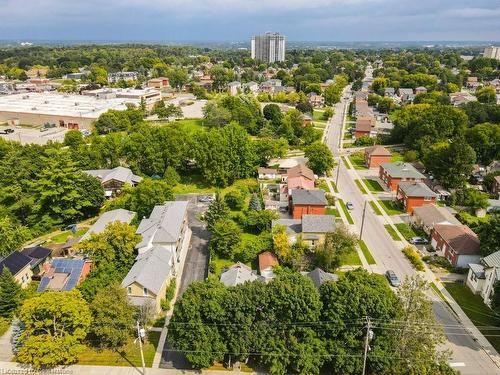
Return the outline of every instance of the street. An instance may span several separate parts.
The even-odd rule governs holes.
[[[483,374],[500,374],[500,370],[497,366],[470,334],[449,308],[434,292],[430,291],[429,295],[433,302],[433,308],[437,319],[444,327],[447,340],[445,348],[451,351],[450,365],[457,370],[466,375]],[[338,175],[338,195],[345,201],[353,202],[354,209],[350,212],[355,224],[348,226],[352,233],[360,234],[364,203],[374,197],[370,193],[363,195],[353,180],[361,178],[355,169],[347,169],[340,158],[341,155],[347,155],[341,147],[342,131],[344,119],[344,114],[351,99],[350,93],[335,106],[335,114],[329,122],[325,142],[329,146],[337,160],[338,164],[330,180],[334,182]],[[407,276],[412,276],[417,273],[401,251],[403,245],[402,241],[395,242],[384,227],[391,219],[386,216],[377,216],[368,203],[367,205],[362,237],[376,261],[376,265],[370,267],[372,271],[382,274],[387,270],[393,270],[402,281]],[[430,282],[430,277],[428,273],[423,275]]]

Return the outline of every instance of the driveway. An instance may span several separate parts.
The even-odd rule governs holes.
[[[189,226],[192,232],[191,240],[185,262],[179,288],[179,297],[193,281],[204,280],[208,274],[208,264],[209,260],[208,243],[210,237],[210,233],[206,228],[205,223],[199,220],[197,216],[206,211],[208,207],[207,203],[198,202],[198,195],[191,194],[187,195],[180,195],[176,196],[176,200],[187,200],[190,202],[188,206],[188,218]],[[168,343],[168,334],[163,350],[159,368],[191,369],[191,366],[182,353],[175,351]]]

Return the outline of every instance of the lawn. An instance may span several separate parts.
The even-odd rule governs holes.
[[[325,192],[329,192],[330,190],[327,183],[324,179],[319,179],[317,180],[316,181],[316,187],[325,191]]]
[[[401,239],[397,233],[392,227],[390,224],[385,224],[387,225],[384,225],[388,233],[389,233],[393,240],[397,241],[401,241]]]
[[[341,158],[344,164],[347,169],[351,169],[351,168],[347,161],[345,156],[342,156]]]
[[[324,120],[323,115],[324,111],[315,109],[313,111],[313,115],[312,117],[314,121],[320,121],[324,122],[327,120]]]
[[[352,133],[351,133],[347,131],[345,131],[343,135],[343,139],[352,139],[353,137]]]
[[[363,240],[358,240],[358,244],[368,263],[368,264],[372,265],[377,263],[376,262],[369,250],[366,244]]]
[[[332,208],[328,207],[327,209],[326,207],[326,214],[328,215],[332,215],[336,217],[340,217],[340,215],[338,209],[334,208]]]
[[[121,366],[130,366],[141,367],[141,357],[138,343],[134,344],[133,339],[129,339],[129,341],[121,351],[111,350],[107,349],[99,350],[87,347],[78,357],[78,364],[83,365]],[[147,367],[151,367],[159,340],[160,336],[160,332],[148,332],[148,340],[143,347],[145,363]]]
[[[354,180],[357,186],[360,190],[362,194],[367,194],[367,192],[363,186],[362,187],[360,180],[358,179],[356,179]]]
[[[181,177],[182,181],[171,189],[174,195],[181,194],[187,194],[196,193],[200,194],[207,193],[212,193],[216,191],[216,188],[213,187],[206,184],[203,179],[200,175],[185,175]]]
[[[179,128],[184,131],[190,133],[199,132],[203,130],[204,128],[202,119],[184,119],[180,120],[177,120],[173,122],[167,123]]]
[[[89,228],[84,228],[86,229],[80,229],[75,233],[74,233],[70,231],[65,231],[53,236],[48,239],[48,242],[52,242],[58,244],[62,244],[66,242],[70,236],[74,238],[74,237],[78,237],[83,235],[84,234],[85,234],[88,229]]]
[[[488,340],[497,351],[500,350],[500,337],[490,328],[493,326],[498,328],[498,319],[490,308],[484,304],[482,298],[478,295],[474,295],[466,285],[459,283],[449,282],[451,283],[444,283],[444,285],[447,290],[471,320],[486,337]],[[495,337],[490,335],[497,335]]]
[[[351,215],[344,202],[342,199],[338,199],[340,205],[346,217],[349,224],[354,224],[354,222]]]
[[[398,215],[406,213],[400,207],[397,202],[390,200],[378,200],[379,203],[387,214],[388,215]]]
[[[397,152],[393,152],[392,151],[391,162],[400,162],[404,161],[404,156]]]
[[[222,269],[227,268],[234,264],[235,262],[229,259],[222,259],[215,257],[213,257],[210,262],[209,268],[210,274],[215,276],[218,279],[220,276]]]
[[[338,193],[339,192],[335,183],[336,182],[331,181],[331,186],[332,186],[335,193]]]
[[[378,205],[377,207],[374,201],[369,201],[369,203],[376,215],[382,215],[382,213],[378,207]]]
[[[360,170],[364,170],[368,169],[365,164],[364,155],[362,152],[357,152],[349,156],[349,158],[355,169]]]
[[[404,223],[397,223],[395,225],[399,231],[403,236],[406,240],[410,240],[413,237],[417,237],[417,236],[421,237],[425,237],[425,233],[421,231],[416,231],[415,229],[408,225]]]
[[[363,181],[367,187],[370,192],[383,192],[384,190],[378,181],[371,179],[363,179]]]
[[[344,266],[356,266],[361,265],[361,261],[357,252],[358,251],[354,251],[345,254],[340,257],[340,264]]]

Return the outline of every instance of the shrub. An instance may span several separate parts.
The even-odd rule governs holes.
[[[229,192],[224,196],[224,200],[229,207],[234,210],[241,210],[243,207],[245,203],[245,197],[241,192],[240,190],[233,190]]]
[[[402,251],[412,264],[415,269],[419,271],[423,271],[424,269],[424,264],[417,251],[411,246],[408,246],[404,248],[403,247]]]
[[[354,145],[358,146],[373,145],[375,144],[375,138],[374,138],[367,136],[361,136],[355,140]]]
[[[325,196],[329,206],[334,206],[335,204],[335,198],[332,194],[328,193]]]

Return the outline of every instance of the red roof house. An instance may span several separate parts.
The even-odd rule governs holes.
[[[412,213],[414,208],[422,206],[426,204],[431,204],[435,203],[437,198],[437,194],[430,189],[427,185],[421,182],[400,182],[397,189],[397,193],[396,198],[402,202],[404,208],[407,213]]]
[[[462,225],[436,224],[431,234],[431,246],[445,257],[453,266],[460,267],[468,267],[468,263],[478,263],[481,257],[479,251],[480,242],[477,236],[469,227]]]
[[[290,168],[287,172],[287,181],[288,191],[290,195],[293,189],[304,189],[309,190],[315,188],[315,179],[314,172],[304,164],[299,164],[294,167]]]

